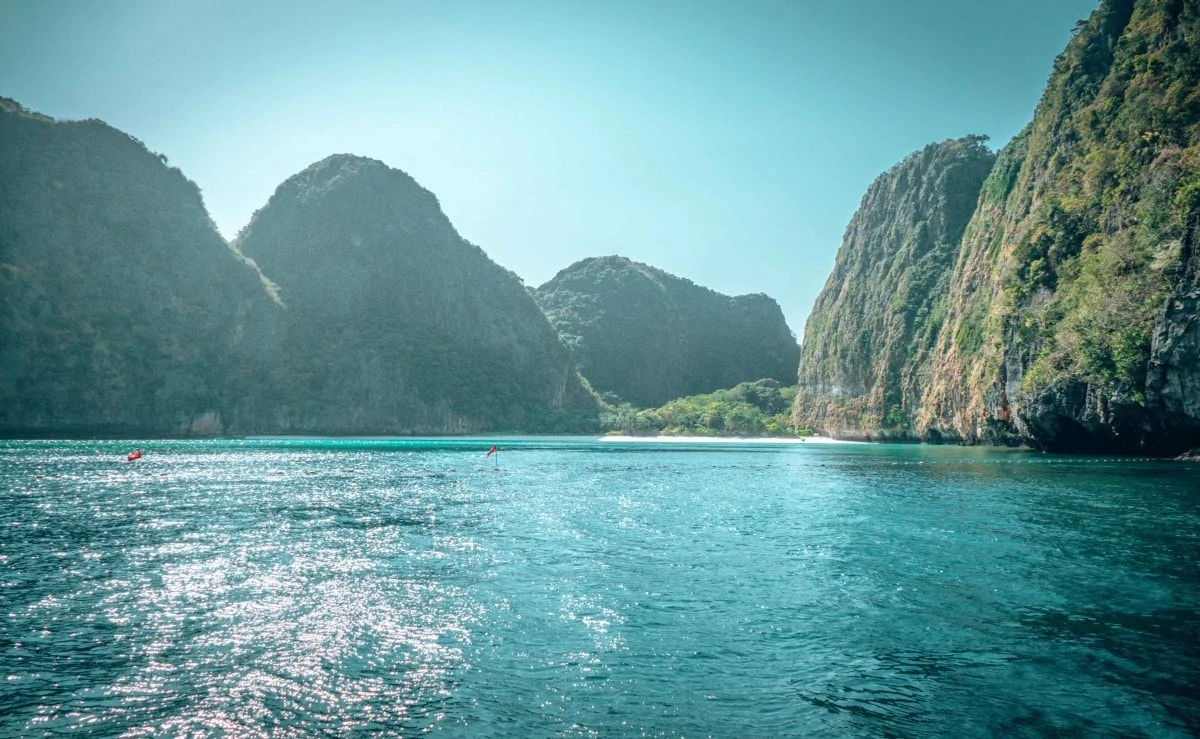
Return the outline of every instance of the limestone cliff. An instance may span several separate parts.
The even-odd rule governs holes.
[[[1051,450],[1175,453],[1196,445],[1198,420],[1195,281],[1192,254],[1200,195],[1200,5],[1172,0],[1106,0],[1081,27],[1059,59],[1030,126],[1003,152],[963,243],[932,375],[914,430],[928,437],[971,442],[1024,442]]]
[[[995,159],[978,136],[931,145],[907,158],[872,183],[847,229],[833,269],[807,323],[800,357],[798,390],[793,419],[798,428],[812,428],[844,438],[901,439],[911,437],[909,417],[919,407],[922,385],[929,372],[930,350],[941,326],[950,275],[966,225],[974,211],[982,183]]]
[[[1161,436],[1176,435],[1183,437],[1170,448],[1181,448],[1191,441],[1200,437],[1200,214],[1193,209],[1180,243],[1180,279],[1156,320],[1146,381],[1146,403],[1153,410],[1152,421],[1155,425],[1151,430]]]
[[[862,304],[836,297],[840,278],[860,295],[886,294],[875,286],[888,275],[919,265],[920,259],[860,247],[843,257],[808,326],[815,346],[805,348],[796,411],[800,424],[809,416],[834,432],[965,443],[1023,443],[1050,450],[1175,454],[1200,444],[1200,337],[1196,245],[1200,206],[1200,4],[1175,0],[1104,0],[1055,62],[1048,85],[1030,125],[998,153],[961,241],[937,267],[949,270],[947,287],[928,294],[929,330],[910,343],[899,364],[890,349],[909,309],[894,306],[879,318],[860,319]],[[908,196],[900,193],[876,220],[904,229],[912,222]]]
[[[793,381],[797,355],[797,344],[776,301],[763,294],[728,297],[657,269],[617,256],[585,259],[561,271],[536,291],[537,300],[572,350],[585,377],[595,389],[642,407],[657,406],[678,397],[701,394],[766,377],[788,384]]]
[[[519,280],[458,236],[431,194],[405,175],[373,160],[337,155],[285,181],[232,247],[215,230],[195,185],[135,139],[98,121],[59,122],[0,98],[0,436],[180,436],[242,434],[388,434],[511,431],[595,431],[599,409],[547,319]]]
[[[372,159],[338,154],[317,163],[285,181],[237,238],[234,245],[271,277],[286,308],[258,329],[245,355],[254,368],[252,390],[244,394],[230,417],[236,427],[250,433],[390,434],[479,432],[488,430],[583,431],[595,427],[596,400],[584,388],[569,355],[549,323],[517,277],[490,260],[482,250],[461,238],[440,208],[436,198],[407,175]]]
[[[61,122],[26,110],[13,101],[0,99],[0,435],[177,435],[223,433],[222,412],[232,393],[226,366],[230,348],[240,343],[249,315],[269,307],[256,271],[232,253],[209,219],[196,185],[135,139],[98,121]]]

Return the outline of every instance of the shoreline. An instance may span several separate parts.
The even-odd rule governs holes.
[[[639,443],[673,443],[748,444],[772,444],[789,445],[812,444],[867,444],[871,442],[842,440],[821,436],[799,437],[728,437],[666,436],[605,436],[599,437],[598,441],[604,442]]]
[[[374,435],[339,436],[294,434],[229,436],[64,436],[30,437],[0,437],[0,443],[27,442],[85,442],[128,443],[226,441],[358,441],[366,442],[411,441],[486,443],[509,441],[547,441],[551,440],[632,443],[742,444],[771,445],[830,444],[870,444],[878,442],[837,439],[825,436],[789,437],[676,436],[672,435],[642,436],[579,434],[490,434],[468,435],[412,435],[408,436]]]

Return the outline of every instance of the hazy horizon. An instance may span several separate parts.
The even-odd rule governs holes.
[[[1045,4],[1030,0],[965,4],[924,0],[906,5],[862,0],[849,3],[682,3],[575,5],[537,2],[506,8],[466,1],[429,6],[362,2],[348,5],[120,2],[103,6],[10,2],[0,6],[0,94],[56,119],[98,118],[140,139],[200,185],[210,214],[226,238],[233,238],[285,178],[334,153],[373,157],[409,174],[435,194],[458,231],[532,286],[584,257],[621,254],[728,294],[764,292],[778,300],[799,340],[812,303],[827,277],[847,223],[872,179],[927,143],[973,134],[989,135],[996,149],[1028,123],[1052,66],[1075,26],[1097,4],[1092,0]]]

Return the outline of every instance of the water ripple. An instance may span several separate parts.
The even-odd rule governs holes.
[[[1200,529],[1199,468],[1165,462],[1052,457],[1000,450],[899,447],[707,447],[594,444],[573,439],[506,442],[499,471],[484,455],[492,440],[296,440],[138,443],[147,453],[137,465],[123,462],[127,444],[112,442],[0,442],[0,734],[308,736],[375,732],[553,736],[1099,734],[1186,736],[1200,732]]]

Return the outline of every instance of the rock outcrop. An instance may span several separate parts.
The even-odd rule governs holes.
[[[872,183],[847,229],[832,272],[814,306],[806,328],[800,357],[798,390],[793,419],[798,428],[815,428],[840,438],[901,440],[911,438],[910,416],[920,405],[922,387],[929,373],[930,351],[941,326],[950,276],[967,223],[974,212],[982,184],[995,159],[980,136],[931,145],[907,158]]]
[[[1180,275],[1178,283],[1156,319],[1146,380],[1146,405],[1150,410],[1151,432],[1160,437],[1181,436],[1183,441],[1200,438],[1200,212],[1193,211],[1180,243]],[[1200,450],[1193,450],[1193,456],[1200,458]]]
[[[894,425],[864,417],[864,425],[910,438],[941,442],[1027,444],[1047,450],[1176,454],[1200,443],[1200,359],[1197,349],[1196,225],[1200,212],[1200,5],[1172,0],[1104,0],[1059,57],[1032,123],[998,154],[954,258],[948,288],[931,309],[937,327],[926,370],[898,374],[903,392]],[[898,211],[888,218],[906,224],[908,215]],[[797,399],[799,414],[814,401]]]
[[[336,155],[317,163],[285,181],[237,238],[233,245],[272,278],[284,306],[269,324],[261,325],[246,355],[255,371],[231,417],[237,427],[253,433],[381,434],[468,433],[490,430],[582,431],[594,428],[597,407],[556,333],[518,278],[458,235],[432,194],[402,172],[365,157]]]
[[[255,434],[442,434],[491,431],[595,431],[599,408],[547,319],[519,280],[457,234],[433,197],[405,174],[368,159],[336,155],[285,181],[232,246],[223,241],[207,214],[196,186],[137,140],[98,121],[59,122],[0,99],[0,436],[196,436]]]
[[[1162,0],[1106,0],[1084,24],[1058,60],[1030,127],[1003,152],[963,244],[932,377],[915,430],[920,434],[972,443],[1020,440],[1048,450],[1176,454],[1200,441],[1196,433],[1195,354],[1188,354],[1196,304],[1188,302],[1190,248],[1200,189],[1200,5]]]
[[[798,347],[776,301],[763,294],[728,297],[657,269],[617,256],[586,259],[571,265],[536,290],[535,297],[577,359],[581,371],[594,389],[641,407],[657,406],[673,399],[735,386],[742,382],[771,378],[789,385],[794,381]]]
[[[222,414],[233,393],[226,367],[230,349],[238,345],[251,314],[270,307],[256,271],[234,255],[211,223],[196,185],[135,139],[98,121],[62,122],[28,111],[11,100],[0,99],[0,436],[85,435],[89,436],[224,434]]]

